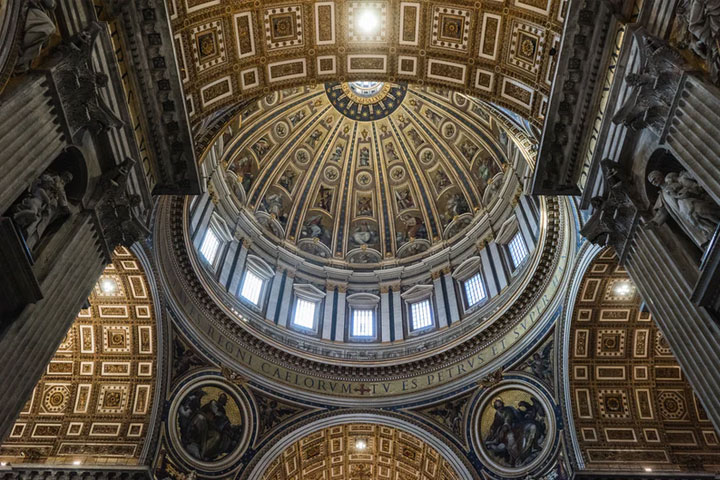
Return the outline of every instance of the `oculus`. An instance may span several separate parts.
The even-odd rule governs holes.
[[[347,83],[334,82],[325,84],[325,90],[329,100],[336,110],[352,120],[361,121],[372,121],[382,119],[393,113],[402,103],[407,93],[407,85],[401,84],[362,81]]]

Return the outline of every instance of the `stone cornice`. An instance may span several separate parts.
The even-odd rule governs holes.
[[[572,0],[566,19],[564,37],[559,54],[558,68],[546,115],[546,120],[531,193],[541,195],[579,195],[577,182],[583,160],[582,149],[585,144],[589,127],[594,120],[592,113],[601,93],[597,87],[607,51],[606,44],[615,17],[609,4],[595,0]]]
[[[20,480],[40,478],[47,480],[55,479],[62,480],[147,480],[153,479],[148,467],[128,467],[114,468],[61,466],[43,465],[23,464],[18,466],[6,467],[0,467],[0,480]]]
[[[164,233],[157,236],[156,248],[161,268],[165,270],[165,282],[171,290],[184,289],[184,295],[193,305],[187,303],[180,308],[193,310],[193,318],[201,314],[207,319],[224,335],[230,336],[243,350],[263,358],[272,358],[274,362],[280,362],[290,368],[310,371],[314,374],[335,378],[400,378],[409,374],[436,370],[453,361],[471,357],[480,350],[510,331],[522,317],[535,307],[558,265],[566,223],[561,220],[561,208],[557,198],[548,198],[547,225],[536,267],[527,281],[522,292],[506,304],[504,311],[480,332],[474,335],[465,332],[455,340],[455,346],[439,349],[435,346],[429,349],[439,352],[435,355],[426,353],[423,358],[403,362],[397,355],[393,355],[380,366],[381,357],[374,364],[338,363],[347,359],[342,356],[336,361],[320,356],[322,352],[298,354],[294,350],[304,346],[294,344],[295,348],[279,348],[282,338],[273,338],[273,342],[267,342],[230,316],[216,302],[206,289],[203,280],[197,276],[186,242],[185,234],[184,201],[179,198],[171,198],[162,202],[156,230]],[[252,320],[252,328],[262,328],[267,322]],[[170,297],[176,294],[169,290]],[[469,321],[468,325],[477,323]]]
[[[141,103],[149,126],[150,142],[156,158],[157,183],[153,194],[199,194],[201,190],[199,174],[196,162],[183,92],[173,51],[173,39],[169,28],[167,11],[164,2],[154,2],[150,0],[119,1],[112,0],[113,12],[120,18],[128,51],[124,53],[131,57],[138,86],[143,98]]]

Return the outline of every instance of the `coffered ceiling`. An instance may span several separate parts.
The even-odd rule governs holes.
[[[461,478],[440,454],[418,437],[394,428],[372,424],[348,424],[327,428],[310,434],[290,446],[272,461],[263,475],[262,480],[398,480],[412,479],[435,480],[453,480]]]
[[[640,309],[641,300],[627,273],[619,264],[613,250],[604,250],[590,266],[582,282],[575,306],[571,332],[570,383],[573,415],[579,443],[588,469],[603,470],[628,470],[683,471],[720,470],[720,446],[717,434],[686,379],[669,346],[650,315]]]
[[[137,464],[148,431],[155,387],[156,363],[156,331],[154,307],[147,278],[138,259],[125,247],[117,247],[112,262],[107,266],[89,297],[89,307],[80,311],[16,421],[9,436],[0,448],[0,460],[11,463],[93,464]]]
[[[393,0],[359,1],[273,1],[167,0],[180,74],[186,95],[187,108],[192,124],[196,126],[235,105],[241,100],[292,86],[338,81],[365,80],[412,83],[450,87],[513,110],[538,125],[542,124],[555,69],[555,52],[559,49],[567,0],[491,0],[439,2],[420,2]]]

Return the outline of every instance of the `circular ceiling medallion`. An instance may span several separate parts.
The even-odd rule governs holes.
[[[356,121],[372,121],[384,118],[394,112],[401,104],[407,93],[407,86],[402,84],[375,82],[352,82],[348,83],[334,82],[325,84],[325,91],[332,105],[345,116]]]
[[[553,406],[548,396],[538,389],[525,383],[510,382],[502,384],[482,395],[479,407],[473,417],[474,442],[476,447],[490,469],[506,478],[525,476],[547,459],[555,443],[556,423]]]
[[[224,469],[236,462],[247,446],[251,432],[249,404],[235,387],[215,378],[202,377],[186,384],[176,394],[169,413],[168,426],[172,443],[182,454],[183,459],[193,466],[206,471],[215,471]]]

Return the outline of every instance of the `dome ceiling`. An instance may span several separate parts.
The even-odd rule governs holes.
[[[225,131],[227,143],[222,153],[225,184],[238,205],[248,209],[264,230],[291,250],[313,261],[354,264],[407,263],[449,246],[476,224],[476,220],[503,200],[500,192],[512,198],[515,189],[502,189],[508,164],[505,152],[508,138],[481,102],[444,90],[396,84],[364,83],[327,83],[323,87],[290,89],[265,96],[243,112],[240,132]]]

